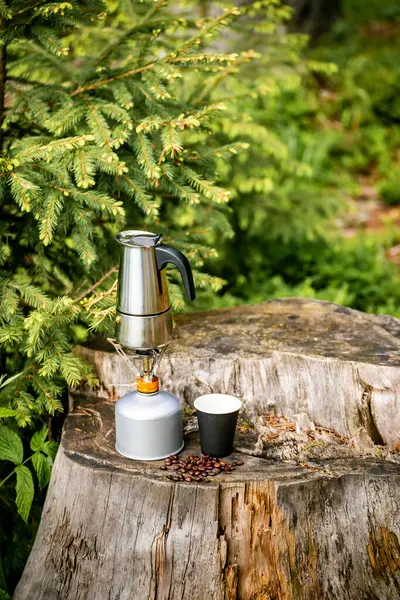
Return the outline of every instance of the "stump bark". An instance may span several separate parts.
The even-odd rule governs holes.
[[[396,319],[369,316],[327,303],[290,300],[224,311],[185,316],[178,321],[177,338],[160,372],[167,387],[181,395],[187,407],[185,455],[200,452],[190,407],[195,396],[209,390],[241,394],[249,412],[239,424],[233,460],[240,458],[245,463],[232,474],[218,475],[206,483],[177,483],[166,480],[159,463],[133,462],[118,455],[114,449],[113,396],[118,395],[118,386],[108,387],[110,383],[130,380],[117,356],[97,346],[79,350],[96,365],[103,387],[95,393],[75,392],[73,408],[67,418],[35,544],[14,596],[15,600],[349,600],[397,600],[400,596],[400,469],[396,447],[398,430],[387,422],[385,407],[394,412],[398,401],[400,326]],[[289,447],[295,450],[291,460],[270,460],[268,456],[284,456]],[[338,452],[324,459],[325,443]]]

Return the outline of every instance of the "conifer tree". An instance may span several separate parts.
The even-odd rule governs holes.
[[[195,268],[196,286],[218,289],[222,281],[199,271],[204,261],[216,254],[209,242],[215,233],[228,234],[230,229],[225,208],[230,194],[216,184],[216,156],[240,150],[240,142],[231,144],[228,149],[209,148],[204,134],[225,106],[222,102],[193,97],[193,83],[201,75],[203,82],[239,61],[238,54],[223,54],[206,49],[220,29],[230,25],[240,12],[234,7],[208,18],[183,16],[165,0],[105,4],[100,0],[76,0],[56,2],[29,0],[0,0],[0,110],[1,132],[0,185],[0,363],[5,380],[0,388],[0,480],[2,494],[16,495],[19,514],[27,521],[33,496],[32,464],[40,487],[48,480],[44,461],[51,463],[55,448],[47,446],[45,428],[38,442],[31,440],[32,455],[24,466],[18,427],[41,427],[41,422],[62,409],[62,395],[66,385],[73,386],[84,380],[95,381],[88,367],[72,355],[72,349],[84,327],[113,324],[118,249],[113,236],[125,226],[161,231],[184,249]],[[171,275],[171,289],[175,308],[183,304],[180,288]],[[200,139],[187,135],[198,130]]]

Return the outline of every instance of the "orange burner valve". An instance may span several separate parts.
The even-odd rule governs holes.
[[[158,377],[154,376],[153,377],[152,381],[146,381],[144,378],[140,377],[137,378],[137,390],[138,392],[146,394],[153,393],[157,392],[159,389],[159,382]]]

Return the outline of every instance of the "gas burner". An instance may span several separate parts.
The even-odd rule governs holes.
[[[159,389],[159,382],[156,373],[161,360],[172,336],[172,318],[167,286],[165,267],[169,262],[179,269],[188,299],[194,301],[195,293],[193,277],[189,261],[179,250],[161,243],[161,235],[143,231],[129,230],[116,235],[116,239],[121,245],[121,257],[118,284],[116,330],[116,338],[108,340],[114,347],[136,379],[137,389],[117,400],[115,411],[116,419],[116,448],[119,453],[130,458],[142,460],[157,460],[181,451],[183,444],[181,407],[179,399],[167,392]]]

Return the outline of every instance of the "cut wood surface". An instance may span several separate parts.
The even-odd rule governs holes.
[[[377,443],[395,446],[400,443],[400,321],[391,317],[369,315],[330,303],[303,299],[283,299],[252,306],[184,315],[177,319],[175,338],[161,364],[159,373],[166,388],[179,396],[189,407],[199,394],[214,392],[232,393],[243,399],[251,421],[256,422],[257,416],[270,412],[292,419],[296,414],[305,413],[313,423],[355,440],[359,446],[370,447]],[[96,393],[106,397],[124,395],[133,377],[123,361],[106,340],[98,340],[90,347],[81,347],[78,352],[96,367],[102,386]]]
[[[328,303],[288,300],[251,307],[186,316],[178,320],[177,338],[160,372],[168,388],[180,393],[187,406],[184,456],[201,453],[190,407],[195,396],[208,390],[238,393],[246,401],[249,413],[241,419],[235,441],[236,451],[230,459],[245,462],[231,474],[221,474],[201,484],[167,481],[160,462],[131,461],[115,453],[114,404],[119,388],[111,389],[107,384],[129,380],[119,358],[97,345],[80,350],[96,364],[103,388],[94,393],[75,392],[72,409],[66,421],[35,544],[13,599],[20,600],[398,600],[400,596],[400,470],[397,450],[383,447],[383,435],[371,434],[373,394],[386,386],[397,402],[396,382],[399,347],[397,321],[355,313]],[[282,456],[282,448],[302,446],[295,460],[270,460],[268,456]],[[326,435],[341,457],[324,459]],[[345,419],[341,419],[335,401],[352,403]],[[363,382],[369,382],[368,395],[356,375],[363,368]],[[318,395],[327,412],[327,416],[318,406]],[[355,436],[365,444],[364,449],[354,443]],[[355,399],[345,385],[353,392],[362,391]],[[361,456],[351,455],[355,447]]]

